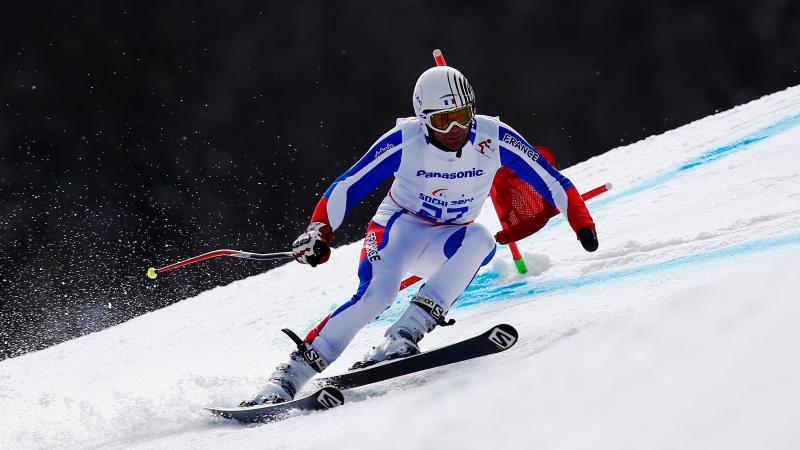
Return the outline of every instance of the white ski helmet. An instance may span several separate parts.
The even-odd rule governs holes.
[[[470,109],[470,122],[475,106],[475,95],[467,79],[460,71],[448,66],[435,66],[422,73],[416,83],[412,100],[416,116],[429,126],[440,131],[445,131],[438,127],[432,126],[430,118],[431,113],[461,108],[468,105]],[[467,124],[452,122],[447,125],[447,131],[456,124],[463,128]]]

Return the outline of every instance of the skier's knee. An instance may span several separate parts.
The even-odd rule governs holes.
[[[366,295],[370,304],[374,307],[376,314],[380,314],[386,309],[391,306],[398,293],[400,282],[386,277],[379,280],[373,280],[366,292]]]
[[[484,266],[489,263],[494,256],[496,251],[496,245],[494,237],[488,229],[488,228],[480,224],[472,224],[468,234],[468,239],[477,256],[484,257],[480,266]]]
[[[494,237],[488,229],[488,228],[481,224],[471,224],[468,237],[476,247],[481,247],[485,250],[484,254],[489,254],[495,247],[495,241]]]

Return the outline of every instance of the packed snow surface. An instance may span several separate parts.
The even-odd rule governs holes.
[[[703,449],[800,449],[800,351],[800,298],[795,289],[800,269],[800,87],[795,87],[654,137],[610,151],[565,171],[582,191],[612,181],[615,189],[589,202],[602,244],[596,253],[585,253],[562,218],[555,219],[541,232],[519,243],[532,270],[525,276],[516,274],[506,247],[479,274],[450,315],[459,323],[435,331],[421,343],[425,350],[479,333],[498,323],[510,323],[520,331],[520,342],[508,352],[345,392],[347,404],[328,412],[304,414],[271,424],[244,426],[212,417],[202,407],[234,404],[253,395],[293,346],[279,330],[286,326],[302,334],[355,292],[359,243],[338,247],[330,263],[315,269],[293,263],[209,292],[103,331],[0,363],[0,448],[350,448],[372,448]],[[328,373],[341,372],[379,340],[385,327],[408,300],[412,286],[383,317],[364,329]],[[499,228],[488,202],[480,221]]]

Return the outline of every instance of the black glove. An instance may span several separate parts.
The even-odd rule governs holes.
[[[308,264],[314,267],[325,262],[329,259],[331,252],[329,243],[332,238],[332,232],[329,225],[319,222],[313,222],[309,226],[307,231],[299,236],[292,244],[293,257],[300,263]]]
[[[593,228],[585,227],[578,230],[577,236],[585,250],[589,252],[593,252],[597,250],[599,246],[599,244],[596,232]]]

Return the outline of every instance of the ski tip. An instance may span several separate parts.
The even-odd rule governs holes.
[[[516,329],[512,326],[508,324],[498,324],[487,332],[488,339],[500,350],[505,350],[513,346],[517,342],[519,335]]]
[[[338,389],[332,386],[327,386],[317,391],[314,395],[316,398],[318,403],[327,409],[343,405],[345,401],[343,393]]]
[[[509,324],[501,324],[495,325],[494,329],[495,328],[500,328],[509,333],[514,335],[518,337],[518,332],[515,327]]]

